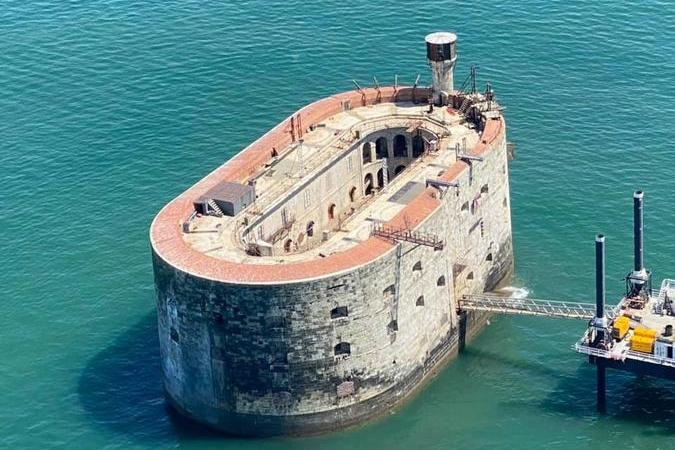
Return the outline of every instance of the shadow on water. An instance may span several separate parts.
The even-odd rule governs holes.
[[[79,380],[78,392],[81,403],[94,424],[124,435],[128,439],[138,441],[166,442],[207,441],[216,443],[220,446],[253,445],[258,442],[226,436],[181,417],[168,407],[161,386],[161,372],[155,314],[149,314],[122,334],[109,346],[101,351],[89,361]],[[659,436],[672,436],[675,432],[675,384],[664,380],[640,376],[609,369],[608,374],[608,412],[606,418],[641,425],[644,433]],[[504,367],[516,369],[520,377],[525,373],[553,386],[550,392],[534,406],[546,412],[584,419],[595,419],[595,371],[593,366],[582,363],[574,370],[559,370],[555,365],[507,356],[503,354],[468,347],[464,355],[491,360]],[[531,403],[513,401],[513,407],[533,407]],[[569,364],[572,360],[564,359],[560,364]]]
[[[607,369],[607,412],[602,415],[603,419],[612,419],[641,426],[642,433],[656,435],[670,436],[675,435],[675,382],[631,373],[618,370]],[[550,394],[538,406],[547,411],[559,413],[569,416],[584,418],[598,416],[596,408],[596,377],[595,366],[583,362],[573,374],[561,378]]]
[[[659,436],[675,436],[675,382],[617,370],[607,369],[607,413],[602,416],[601,420],[609,419],[639,425],[643,434]],[[516,369],[520,374],[527,373],[529,379],[551,380],[554,387],[535,407],[545,412],[584,419],[591,419],[599,417],[596,408],[596,376],[595,367],[587,363],[580,363],[575,370],[560,370],[556,365],[511,357],[494,352],[471,348],[464,353],[478,358],[489,359],[504,367]],[[510,403],[517,408],[532,407],[530,403],[516,401]],[[566,359],[561,364],[576,363]]]
[[[101,351],[89,361],[79,380],[78,392],[81,403],[95,424],[123,434],[133,440],[148,440],[161,441],[227,439],[227,437],[179,416],[170,408],[165,400],[161,384],[161,371],[155,314],[149,314],[126,331],[109,346]]]
[[[313,444],[318,441],[326,444],[327,435],[307,438],[287,437],[261,439],[236,437],[215,431],[179,415],[170,407],[165,399],[161,383],[161,371],[159,345],[157,333],[156,314],[148,315],[122,333],[116,340],[89,360],[79,379],[78,395],[83,408],[94,426],[122,435],[129,441],[149,444],[154,447],[178,442],[196,448],[278,449],[291,447],[302,448],[315,448]]]
[[[529,359],[513,358],[496,352],[468,347],[462,353],[463,357],[471,357],[479,359],[484,359],[492,361],[504,366],[506,366],[542,376],[559,376],[560,372],[553,367],[543,363],[538,363],[534,360]]]

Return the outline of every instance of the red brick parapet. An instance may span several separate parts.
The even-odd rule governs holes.
[[[372,262],[394,248],[394,244],[380,238],[372,237],[344,251],[334,253],[326,257],[296,262],[273,264],[259,264],[239,263],[209,256],[190,247],[183,238],[182,225],[194,211],[193,201],[212,187],[224,181],[243,182],[270,161],[273,147],[280,152],[291,144],[290,116],[253,143],[243,151],[205,177],[164,207],[155,218],[150,228],[150,238],[154,252],[167,263],[177,269],[201,278],[236,284],[271,284],[302,281],[338,274]],[[300,115],[303,127],[308,128],[342,111],[344,101],[350,101],[353,107],[369,105],[380,102],[410,102],[413,97],[413,88],[382,87],[379,91],[371,88],[361,91],[350,91],[325,98],[306,106],[292,116]],[[427,188],[386,224],[395,227],[407,226],[414,228],[431,215],[440,205],[434,188]],[[503,119],[487,121],[478,144],[470,152],[475,155],[481,155],[504,133]],[[441,178],[446,181],[456,180],[469,165],[459,160],[444,172]],[[429,93],[427,89],[415,89],[415,98],[425,103]]]

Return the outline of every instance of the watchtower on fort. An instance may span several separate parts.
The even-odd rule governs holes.
[[[456,47],[457,37],[454,33],[444,32],[435,32],[426,36],[427,59],[431,68],[432,76],[432,100],[435,105],[441,105],[446,103],[454,91],[453,81],[454,73],[454,66],[457,58]]]

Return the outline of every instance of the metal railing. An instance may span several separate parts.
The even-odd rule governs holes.
[[[442,250],[444,246],[443,240],[434,234],[416,231],[406,228],[392,227],[385,224],[376,223],[372,226],[371,235],[378,236],[394,241],[404,241],[420,245],[431,247],[435,250]]]
[[[484,294],[464,295],[458,303],[461,310],[487,311],[495,313],[552,317],[591,320],[595,315],[595,304],[589,303],[559,301],[524,298],[503,297],[495,295]],[[605,311],[605,316],[611,319],[617,316],[617,310],[615,306],[606,306]]]
[[[582,340],[576,343],[572,348],[579,353],[602,358],[614,360],[621,360],[628,359],[637,360],[643,362],[655,364],[663,366],[675,367],[675,360],[669,358],[659,357],[652,354],[643,353],[627,350],[619,353],[608,350],[591,347],[583,343],[584,339],[582,337]]]

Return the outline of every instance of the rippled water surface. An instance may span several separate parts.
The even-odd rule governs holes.
[[[481,83],[491,80],[506,111],[510,140],[516,144],[517,158],[510,167],[518,286],[527,286],[534,297],[570,299],[593,298],[593,235],[600,230],[607,235],[609,298],[618,296],[631,261],[631,193],[636,187],[646,190],[646,259],[658,278],[675,275],[675,144],[675,6],[670,2],[557,1],[553,2],[389,2],[249,1],[245,2],[92,0],[86,2],[5,0],[0,11],[0,239],[0,286],[0,448],[369,449],[533,448],[571,449],[666,448],[675,444],[675,384],[610,372],[610,412],[604,417],[594,413],[594,371],[569,349],[585,323],[528,318],[496,318],[475,343],[407,406],[379,422],[346,432],[304,439],[242,440],[224,438],[185,423],[167,413],[161,391],[148,238],[148,224],[161,206],[303,104],[352,87],[351,81],[391,83],[396,73],[409,84],[419,71],[428,83],[423,36],[441,28],[458,31],[460,39],[456,79],[462,81],[471,63],[478,63]]]

